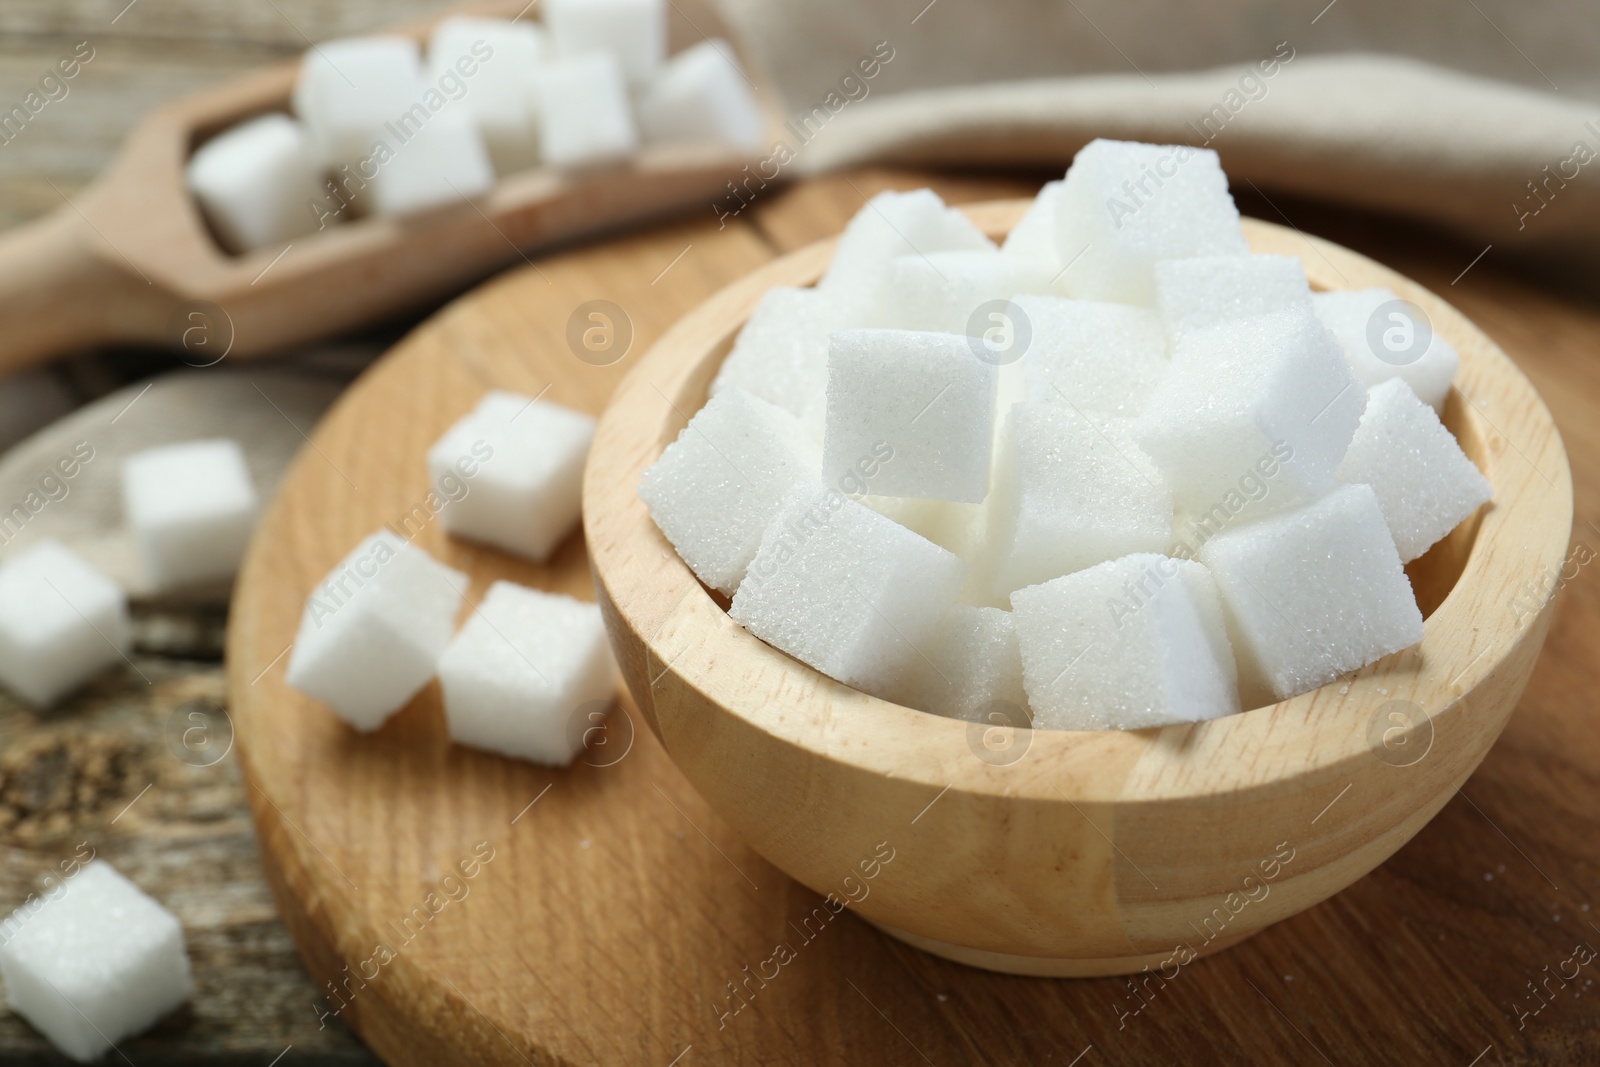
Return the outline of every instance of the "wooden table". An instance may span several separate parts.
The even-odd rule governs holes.
[[[972,973],[893,943],[852,919],[832,962],[870,980],[874,1012],[843,1007],[853,991],[819,987],[801,1023],[822,1029],[841,1063],[1083,1063],[1588,1063],[1600,1060],[1600,1010],[1593,982],[1600,960],[1541,1002],[1529,991],[1572,957],[1575,943],[1600,944],[1600,739],[1594,725],[1600,585],[1587,561],[1600,547],[1600,311],[1513,275],[1493,251],[1467,269],[1479,250],[1403,223],[1273,198],[1241,197],[1245,212],[1317,233],[1376,257],[1445,294],[1517,358],[1542,392],[1567,440],[1576,485],[1575,565],[1564,579],[1560,610],[1533,684],[1501,741],[1459,796],[1405,850],[1345,893],[1215,959],[1195,965],[1145,1004],[1118,978],[1067,985],[1004,978],[1004,998],[966,996]],[[148,1035],[121,1045],[135,1063],[326,1064],[373,1063],[368,1051],[337,1020],[320,1027],[315,990],[271,907],[232,754],[207,767],[175,757],[168,736],[200,721],[216,722],[222,696],[219,617],[164,613],[143,617],[134,671],[113,672],[55,713],[36,715],[0,696],[0,909],[15,906],[48,868],[85,840],[175,908],[184,920],[199,987],[192,1004]],[[24,156],[0,147],[0,200],[10,224],[86,182],[131,116],[159,96],[296,48],[301,38],[268,8],[218,16],[204,7],[143,2],[103,28],[106,83],[92,94],[87,76]],[[987,178],[873,172],[821,181],[759,201],[741,223],[774,255],[835,229],[878,187],[930,183],[956,202],[1031,192],[1043,175]],[[0,93],[13,92],[102,13],[44,0],[11,0],[1,18]],[[280,3],[311,38],[409,14],[395,5]],[[63,1063],[25,1023],[0,1011],[0,1063]],[[117,379],[123,353],[105,353],[78,380]],[[669,232],[679,248],[715,227],[696,219]],[[750,1062],[792,1062],[778,1040]],[[811,896],[796,886],[796,908]]]

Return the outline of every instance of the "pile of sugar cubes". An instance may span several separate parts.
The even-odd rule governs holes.
[[[582,471],[595,428],[595,419],[557,404],[508,392],[492,391],[440,438],[425,457],[430,487],[427,498],[400,519],[363,540],[312,590],[304,609],[287,670],[287,680],[360,732],[376,730],[436,676],[440,682],[449,736],[458,743],[548,765],[568,765],[583,748],[593,712],[609,706],[616,689],[615,665],[597,605],[503,581],[494,582],[457,631],[456,621],[467,592],[468,576],[437,561],[414,541],[436,515],[449,533],[538,563],[549,559],[579,522]]]
[[[292,98],[293,115],[272,112],[226,130],[197,149],[188,166],[187,183],[225,246],[237,253],[283,242],[360,214],[411,214],[482,194],[500,177],[539,166],[569,169],[602,166],[630,159],[646,144],[705,142],[748,152],[760,147],[767,124],[751,84],[727,42],[709,39],[667,58],[667,0],[545,0],[543,21],[448,17],[436,26],[424,52],[413,39],[396,36],[348,38],[315,45],[305,55]]]
[[[928,190],[877,195],[851,221],[816,287],[770,289],[742,330],[700,410],[643,477],[638,491],[658,527],[705,586],[731,598],[730,616],[759,638],[845,684],[920,710],[977,721],[1013,721],[1024,708],[1036,729],[1138,728],[1209,719],[1303,693],[1420,641],[1424,624],[1404,567],[1475,512],[1492,490],[1439,418],[1459,357],[1389,290],[1313,294],[1298,259],[1249,253],[1218,157],[1211,150],[1098,140],[1081,150],[1063,180],[1049,183],[1000,247]]]
[[[184,594],[230,581],[238,568],[259,513],[256,493],[241,447],[231,439],[204,439],[154,447],[128,455],[120,468],[124,523],[142,568],[144,590],[152,595]],[[35,707],[49,707],[106,669],[123,661],[132,643],[126,592],[116,581],[56,539],[41,538],[0,563],[0,685]],[[60,460],[62,477],[75,477],[78,456]]]

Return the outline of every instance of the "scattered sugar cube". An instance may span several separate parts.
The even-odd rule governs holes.
[[[924,649],[960,587],[967,567],[959,558],[836,491],[800,484],[790,489],[732,602],[730,616],[757,637],[843,683],[870,692],[887,692],[904,671],[927,660]]]
[[[819,439],[825,417],[829,335],[838,330],[864,325],[852,302],[826,290],[774,286],[765,293],[738,336],[709,391],[714,396],[726,388],[740,387],[799,416]]]
[[[1310,309],[1310,288],[1299,258],[1271,255],[1214,255],[1158,261],[1154,267],[1155,302],[1169,335],[1175,338],[1186,331],[1215,325],[1226,320],[1288,310]]]
[[[300,123],[286,115],[273,113],[242,123],[208,140],[196,150],[186,169],[186,183],[224,247],[231,252],[240,253],[288,241],[318,229],[318,218],[307,204],[323,196],[322,169]]]
[[[629,158],[637,151],[638,139],[622,69],[613,54],[600,52],[563,58],[542,68],[538,74],[536,96],[538,104],[542,159],[550,166],[572,168],[610,163]]]
[[[1023,403],[1011,408],[1000,436],[993,495],[987,505],[989,526],[986,550],[992,557],[994,595],[1004,598],[1021,587],[1037,584],[1136,551],[1163,551],[1172,534],[1173,499],[1155,468],[1128,435],[1129,421],[1053,405]]]
[[[1339,481],[1372,485],[1403,563],[1419,557],[1493,496],[1492,488],[1435,413],[1419,399],[1403,379],[1391,379],[1370,389],[1366,410],[1338,472]]]
[[[1155,301],[1153,271],[1156,260],[1218,254],[1245,254],[1247,249],[1225,175],[1215,151],[1182,145],[1157,145],[1096,139],[1079,151],[1065,177],[1056,208],[1058,253],[1063,263],[1078,261],[1062,280],[1069,296],[1150,306]]]
[[[1404,379],[1420,399],[1441,413],[1460,359],[1449,342],[1439,335],[1418,307],[1404,302],[1387,287],[1312,294],[1312,309],[1336,337],[1357,379],[1369,388],[1392,378]]]
[[[1036,728],[1081,730],[1134,729],[1217,718],[1240,710],[1235,663],[1215,585],[1201,563],[1140,552],[1014,592],[1013,601],[1026,688]]]
[[[1029,259],[1049,261],[1053,266],[1051,279],[1066,265],[1060,259],[1056,227],[1056,205],[1064,183],[1060,179],[1044,184],[1024,215],[1012,229],[1001,246],[1004,253]]]
[[[891,457],[873,479],[872,492],[877,495],[933,498],[961,502],[981,502],[987,494],[994,412],[995,378],[992,367],[975,356],[968,337],[900,330],[857,329],[838,332],[830,336],[826,422],[823,449],[823,479],[833,485],[864,460],[879,455],[886,445]]]
[[[974,722],[989,722],[987,715],[992,711],[1013,712],[1027,708],[1016,628],[1012,613],[1001,608],[958,605],[951,607],[925,647],[926,661],[917,658],[885,694],[885,698],[915,709]]]
[[[426,455],[430,478],[435,486],[462,485],[457,494],[448,493],[441,515],[445,528],[455,535],[483,542],[542,563],[579,522],[583,468],[597,422],[593,417],[550,402],[493,389],[441,437]]]
[[[794,415],[733,386],[714,395],[641,478],[639,493],[656,523],[690,568],[707,585],[729,596],[735,592],[790,487],[799,482],[815,483],[818,478],[820,451]]]
[[[44,896],[42,906],[18,908],[0,927],[0,969],[10,1006],[69,1057],[82,1063],[97,1060],[117,1042],[147,1029],[190,997],[194,989],[182,929],[176,917],[102,860],[88,862]]]
[[[371,167],[361,169],[358,164],[371,158],[375,142],[382,141],[393,147],[395,136],[385,127],[420,105],[424,114],[420,51],[415,40],[396,36],[369,36],[323,42],[312,46],[304,55],[292,98],[293,110],[310,130],[311,142],[321,161],[333,171],[347,165],[358,173],[358,181],[371,176]]]
[[[1128,416],[1138,415],[1168,369],[1167,343],[1160,319],[1152,310],[1127,305],[1026,294],[1015,301],[1029,322],[1030,341],[1020,362],[1025,382],[1024,398],[1032,402],[1074,406],[1084,410]]]
[[[544,17],[559,57],[564,59],[599,52],[615,55],[629,83],[640,86],[649,80],[661,66],[666,52],[666,0],[545,0]]]
[[[1423,620],[1374,490],[1366,484],[1342,485],[1312,503],[1220,532],[1201,547],[1200,558],[1210,569],[1222,595],[1242,676],[1269,689],[1280,700],[1306,692],[1422,639]]]
[[[121,472],[124,516],[135,541],[147,581],[157,591],[232,579],[242,559],[259,512],[258,500],[243,451],[232,439],[207,439],[157,447],[130,454],[123,462]]]
[[[1201,515],[1224,503],[1232,510],[1241,482],[1268,456],[1283,460],[1263,499],[1246,503],[1257,514],[1313,498],[1329,488],[1365,405],[1365,392],[1355,380],[1331,335],[1307,310],[1299,310],[1232,320],[1179,337],[1170,368],[1141,415],[1134,436],[1163,472],[1179,504]]]
[[[120,659],[131,645],[130,626],[123,591],[111,580],[57,541],[44,538],[0,564],[0,683],[33,706],[44,708]]]
[[[534,99],[535,73],[549,50],[543,29],[530,22],[456,16],[438,22],[429,41],[427,60],[430,82],[448,88],[459,82],[468,86],[460,102],[471,114],[496,173],[504,175],[524,170],[538,163],[538,115]]]
[[[750,151],[764,147],[767,123],[759,102],[729,43],[721,40],[705,40],[674,56],[649,84],[638,103],[639,124],[645,140],[656,142],[687,141],[719,143]]]
[[[567,596],[544,592],[497,580],[441,656],[438,668],[450,738],[458,743],[548,765],[565,766],[582,750],[589,720],[577,713],[587,705],[613,698],[616,687],[615,665],[598,607]]]
[[[385,528],[365,539],[340,562],[308,596],[287,669],[288,684],[321,702],[359,732],[373,731],[410,700],[435,674],[437,661],[451,638],[455,617],[468,582],[467,576],[434,560],[427,552]]]
[[[471,117],[459,111],[442,111],[398,144],[393,157],[379,168],[371,184],[372,212],[382,215],[404,215],[456,203],[488,191],[495,183],[494,171],[480,135]]]
[[[845,294],[875,294],[880,290],[887,265],[896,257],[945,251],[993,251],[996,246],[959,210],[948,207],[931,189],[922,189],[906,192],[885,191],[876,195],[856,213],[840,237],[832,262],[817,287]]]
[[[947,251],[896,257],[888,263],[879,303],[879,315],[875,325],[891,328],[980,336],[995,324],[982,305],[1024,293],[1047,290],[1052,272],[1049,261],[1001,254],[993,251]]]

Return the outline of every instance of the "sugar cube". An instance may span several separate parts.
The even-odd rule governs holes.
[[[1418,398],[1404,379],[1388,379],[1370,390],[1366,409],[1338,472],[1339,481],[1371,485],[1403,562],[1419,557],[1493,496],[1491,487],[1432,409]]]
[[[1139,418],[1134,435],[1162,472],[1180,505],[1202,515],[1223,504],[1234,513],[1248,510],[1255,515],[1307,500],[1329,489],[1365,405],[1365,392],[1352,376],[1331,335],[1306,309],[1231,320],[1179,336],[1170,368]],[[1273,455],[1282,461],[1264,496],[1235,508],[1241,482]]]
[[[35,707],[47,707],[104,669],[120,661],[132,642],[124,592],[111,580],[57,541],[44,538],[0,564],[0,684]]]
[[[1175,338],[1186,331],[1210,326],[1227,320],[1288,310],[1310,309],[1310,288],[1299,258],[1273,255],[1213,255],[1158,261],[1154,267],[1155,302],[1169,335]]]
[[[727,41],[705,40],[672,57],[646,88],[638,105],[639,125],[646,141],[692,141],[718,143],[753,152],[764,146],[767,123],[750,83]]]
[[[639,494],[660,529],[699,578],[709,586],[729,596],[735,592],[791,485],[818,481],[819,449],[793,414],[733,386],[714,395],[641,478]]]
[[[924,649],[963,581],[965,565],[959,558],[836,491],[800,484],[790,488],[730,606],[730,616],[754,635],[841,682],[873,693],[886,693],[906,669],[928,662]]]
[[[1023,372],[1026,400],[1038,403],[1063,404],[1090,411],[1129,416],[1137,415],[1168,369],[1167,343],[1159,317],[1151,310],[1128,305],[1024,294],[1014,301],[1028,321],[1029,343],[1019,362]]]
[[[928,188],[903,193],[890,191],[879,193],[857,212],[840,237],[832,262],[818,285],[822,289],[848,294],[877,293],[882,285],[882,277],[890,261],[901,256],[946,251],[993,251],[996,245],[957,209],[948,207]]]
[[[922,497],[963,502],[981,502],[987,494],[994,412],[995,378],[992,367],[976,357],[968,337],[901,330],[858,329],[841,331],[830,336],[825,434],[823,445],[823,479],[833,485],[864,460],[889,454],[872,483],[876,495]]]
[[[1012,596],[1025,682],[1035,728],[1080,730],[1135,729],[1217,718],[1240,710],[1235,663],[1215,585],[1203,565],[1154,553],[1136,553],[1016,591]]]
[[[1015,621],[1010,610],[958,604],[950,608],[924,648],[926,661],[918,657],[886,692],[885,698],[915,709],[974,722],[991,722],[987,715],[998,710],[1008,721],[1027,706]]]
[[[1222,531],[1202,545],[1200,556],[1215,578],[1226,609],[1241,673],[1255,688],[1264,685],[1280,701],[1302,693],[1422,640],[1423,620],[1374,490],[1366,484],[1345,484],[1309,504]]]
[[[612,53],[600,52],[561,58],[538,72],[536,95],[538,106],[542,159],[551,166],[573,168],[611,163],[631,157],[638,148],[638,138],[622,70]]]
[[[1216,254],[1244,254],[1247,249],[1225,175],[1215,151],[1183,145],[1157,145],[1096,139],[1077,152],[1056,203],[1057,248],[1063,263],[1078,261],[1062,280],[1070,296],[1144,305],[1154,303],[1153,269],[1156,260]]]
[[[896,257],[888,263],[875,326],[982,336],[995,324],[990,314],[1001,309],[986,306],[1022,293],[1047,290],[1052,272],[1049,261],[1001,254],[993,251],[945,251]],[[1004,354],[989,361],[1003,362]]]
[[[582,750],[589,721],[578,713],[587,706],[610,701],[616,690],[615,665],[598,607],[563,595],[548,593],[497,580],[440,657],[438,670],[450,738],[458,743],[548,765],[565,766]]]
[[[126,456],[120,473],[125,520],[136,544],[146,580],[156,592],[233,578],[258,518],[259,504],[242,448],[232,439],[204,439],[147,449]]]
[[[1045,183],[1026,212],[1009,233],[1001,246],[1004,253],[1029,259],[1050,261],[1053,265],[1052,278],[1066,265],[1061,261],[1057,240],[1056,223],[1056,205],[1064,183],[1060,179]]]
[[[181,927],[176,917],[101,859],[80,866],[44,896],[42,904],[20,908],[0,925],[0,972],[10,1006],[69,1057],[82,1063],[97,1060],[123,1038],[142,1032],[187,1000],[194,990]]]
[[[593,417],[550,402],[500,390],[491,390],[431,447],[426,457],[431,480],[447,498],[440,513],[446,529],[455,535],[486,543],[542,563],[579,522],[583,468],[597,423]]]
[[[496,172],[505,175],[534,166],[538,157],[538,128],[534,92],[534,74],[548,53],[544,30],[531,22],[455,16],[440,20],[430,38],[427,59],[430,80],[448,89],[459,83],[467,87],[459,102],[470,112]]]
[[[286,681],[296,689],[327,704],[332,711],[359,732],[373,731],[404,705],[435,675],[437,661],[450,639],[459,605],[468,582],[467,575],[436,562],[427,552],[385,528],[360,542],[309,595],[289,660]]]
[[[322,170],[301,124],[284,114],[272,113],[235,126],[207,141],[196,150],[186,169],[186,183],[224,247],[237,254],[287,241],[318,229],[318,218],[308,205],[323,196]]]
[[[1167,548],[1172,532],[1173,498],[1154,467],[1128,435],[1128,421],[1056,405],[1022,403],[1011,408],[1003,427],[995,469],[996,485],[987,506],[989,527],[985,549],[992,557],[994,595],[1004,597],[1021,587],[1037,584],[1136,551],[1158,552]]]
[[[359,174],[355,181],[371,179],[371,163],[375,142],[395,139],[385,125],[399,120],[420,105],[424,122],[428,111],[422,103],[421,57],[417,42],[400,36],[371,36],[336,40],[313,45],[304,55],[292,99],[294,113],[308,126],[313,145],[321,161],[333,171],[348,166]]]
[[[1384,287],[1360,290],[1314,293],[1311,300],[1315,314],[1333,332],[1357,379],[1369,388],[1392,378],[1404,379],[1420,399],[1441,413],[1460,360],[1452,345],[1435,331],[1425,311]]]
[[[546,0],[544,14],[558,56],[564,59],[599,52],[615,55],[629,84],[644,84],[661,66],[666,50],[666,0]]]
[[[709,390],[713,396],[727,388],[738,387],[796,414],[820,438],[825,414],[829,335],[835,331],[865,324],[852,301],[833,292],[807,288],[773,287],[765,293],[740,333]]]
[[[490,190],[496,178],[481,136],[469,115],[456,111],[443,111],[399,142],[392,157],[378,168],[371,187],[372,211],[383,216],[408,214],[457,203]]]

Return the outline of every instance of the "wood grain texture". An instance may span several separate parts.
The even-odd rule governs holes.
[[[848,913],[821,924],[819,895],[785,878],[745,845],[680,776],[631,705],[634,747],[615,765],[551,773],[448,747],[432,689],[376,736],[358,741],[282,686],[281,665],[247,684],[289,639],[303,594],[349,543],[410,507],[423,488],[420,449],[489,384],[534,391],[556,378],[555,399],[595,404],[644,348],[600,374],[566,354],[564,324],[576,305],[599,296],[623,305],[646,346],[687,307],[786,248],[836,230],[871,192],[929,184],[928,175],[871,173],[835,177],[757,203],[738,224],[677,227],[542,261],[480,290],[414,335],[336,408],[298,464],[251,561],[255,592],[235,603],[230,690],[256,815],[284,916],[319,980],[371,958],[373,937],[400,921],[480,839],[497,850],[470,888],[356,994],[342,1016],[392,1063],[434,1062],[452,1047],[458,1062],[786,1063],[1068,1063],[1091,1046],[1082,1063],[1210,1062],[1467,1063],[1489,1047],[1488,1063],[1583,1062],[1600,1054],[1600,1019],[1580,983],[1518,1027],[1514,998],[1571,956],[1574,940],[1600,938],[1585,924],[1600,872],[1593,797],[1600,782],[1600,744],[1587,724],[1600,598],[1588,569],[1565,582],[1546,654],[1506,735],[1466,786],[1406,848],[1346,891],[1157,987],[1107,979],[1066,982],[986,974],[907,948]],[[1548,396],[1561,426],[1594,425],[1600,406],[1588,352],[1600,333],[1600,317],[1483,270],[1450,291],[1455,304],[1502,340]],[[1472,256],[1401,246],[1387,228],[1341,215],[1342,225],[1422,283],[1444,290]],[[519,566],[433,532],[422,543],[474,574],[474,596],[496,574],[577,591],[583,576]],[[1568,430],[1584,523],[1600,507],[1600,442]],[[955,199],[1031,191],[996,180],[932,180]],[[750,978],[784,941],[796,951],[771,982]],[[581,567],[576,541],[564,549],[555,569]],[[749,981],[748,1006],[730,998],[729,984]],[[385,412],[376,435],[366,405]]]

